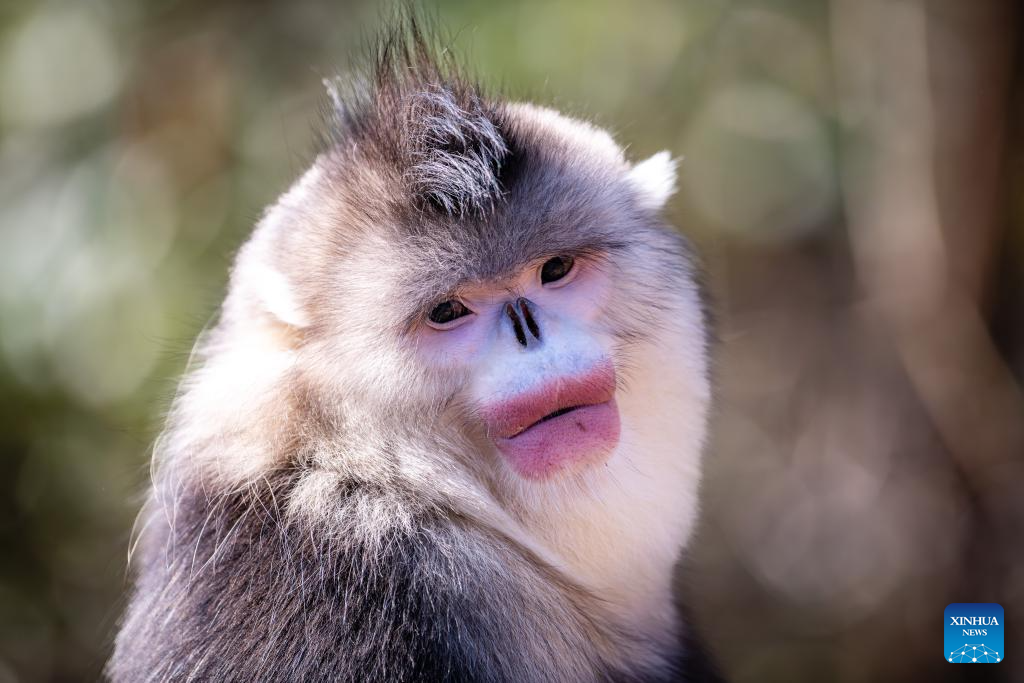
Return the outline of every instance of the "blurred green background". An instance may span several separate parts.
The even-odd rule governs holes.
[[[683,159],[673,218],[702,251],[716,311],[718,405],[704,488],[704,519],[680,582],[727,674],[738,682],[960,680],[966,670],[940,661],[942,611],[948,602],[1001,602],[1007,614],[1007,662],[970,671],[970,680],[1024,680],[1024,509],[1024,314],[1020,15],[1010,0],[683,0],[472,3],[445,0],[432,5],[472,69],[513,97],[545,102],[608,126],[636,159],[665,148]],[[345,69],[361,41],[379,25],[380,6],[356,0],[0,2],[0,682],[95,680],[106,657],[123,600],[128,539],[148,476],[148,452],[198,331],[217,311],[232,254],[256,219],[311,159],[324,77]]]

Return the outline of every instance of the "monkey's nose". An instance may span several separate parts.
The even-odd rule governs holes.
[[[527,298],[521,297],[514,302],[507,303],[505,307],[505,315],[510,320],[513,332],[519,344],[526,348],[541,342],[541,331],[532,310],[533,304]]]

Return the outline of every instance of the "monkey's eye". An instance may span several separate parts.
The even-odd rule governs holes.
[[[428,321],[431,326],[440,329],[447,329],[457,320],[472,313],[472,311],[459,301],[454,299],[445,301],[436,305],[430,312],[428,316]]]
[[[544,263],[541,269],[541,280],[542,284],[546,284],[556,282],[563,279],[573,270],[574,264],[574,258],[570,256],[558,256],[550,259]]]

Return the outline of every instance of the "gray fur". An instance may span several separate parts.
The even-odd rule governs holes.
[[[592,680],[618,677],[580,634],[589,632],[587,623],[565,631],[552,630],[549,619],[576,620],[578,615],[550,613],[550,577],[527,565],[521,555],[463,522],[454,511],[421,507],[416,492],[339,479],[332,500],[340,513],[358,519],[365,507],[392,506],[404,512],[369,538],[356,522],[342,540],[332,531],[288,522],[277,504],[287,497],[289,475],[269,478],[251,490],[207,499],[200,487],[187,485],[174,504],[180,515],[162,543],[170,551],[149,553],[143,561],[137,599],[125,623],[109,673],[118,681],[527,681]],[[547,633],[549,640],[525,662],[523,627]],[[572,674],[556,667],[571,664]]]
[[[501,188],[498,177],[502,162],[508,151],[503,138],[477,101],[471,102],[472,111],[463,110],[456,101],[452,92],[441,87],[435,86],[426,91],[418,93],[411,99],[408,109],[412,164],[407,171],[406,178],[414,193],[450,215],[461,215],[465,213],[483,213],[500,194]]]
[[[412,204],[433,208],[448,216],[482,215],[501,194],[500,171],[509,150],[495,121],[495,112],[474,87],[462,76],[451,60],[444,60],[422,31],[418,21],[410,17],[382,37],[376,49],[373,71],[358,85],[338,79],[327,82],[331,108],[329,140],[337,147],[353,144],[372,147],[381,160],[389,161],[401,179]]]

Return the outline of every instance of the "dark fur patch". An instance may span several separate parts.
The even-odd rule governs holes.
[[[372,72],[360,82],[353,83],[338,79],[327,84],[331,98],[330,137],[334,145],[366,145],[373,148],[373,157],[388,160],[415,204],[451,216],[483,215],[501,194],[500,172],[510,152],[499,126],[495,110],[486,102],[479,88],[462,75],[432,32],[426,30],[414,11],[407,11],[375,44]]]
[[[117,682],[198,680],[205,681],[559,681],[571,677],[610,681],[665,680],[663,675],[616,669],[596,656],[586,625],[560,619],[549,581],[485,533],[442,511],[420,509],[411,525],[377,529],[382,535],[372,539],[354,534],[339,539],[308,525],[285,520],[275,502],[286,499],[294,476],[281,476],[259,488],[210,497],[194,482],[178,488],[173,517],[156,510],[143,552],[139,582],[106,673]],[[342,514],[379,503],[414,509],[399,489],[350,483],[338,488],[335,502]],[[482,553],[498,562],[473,562]]]

